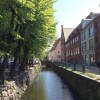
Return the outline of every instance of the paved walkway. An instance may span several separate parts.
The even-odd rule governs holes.
[[[85,66],[85,69],[91,73],[98,74],[100,74],[100,69],[96,67],[93,67]],[[83,71],[83,68],[79,66],[76,66],[76,70],[79,71]]]
[[[85,68],[88,72],[92,73],[97,74],[99,75],[100,73],[100,69],[98,67],[90,66],[86,66],[85,64]],[[65,64],[65,63],[56,62],[56,64],[60,65],[61,66],[66,66],[70,68],[73,68],[74,70],[74,66],[72,65],[70,65],[70,66]],[[76,65],[76,69],[77,71],[81,71],[82,73],[83,69],[82,65]]]

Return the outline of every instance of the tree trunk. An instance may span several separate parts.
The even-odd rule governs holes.
[[[11,13],[12,13],[10,25],[11,25],[11,32],[14,28],[14,23],[16,14],[15,10],[11,5],[10,9]]]
[[[10,77],[16,76],[15,75],[15,73],[18,61],[19,57],[20,53],[19,55],[21,48],[21,44],[19,40],[18,45],[15,51],[14,56],[14,62],[12,63],[10,73],[9,72]]]
[[[5,68],[8,68],[8,55],[6,55],[3,60],[3,61],[0,65],[0,74],[1,84],[4,84],[4,74]]]
[[[15,76],[15,72],[17,65],[20,54],[21,48],[23,46],[23,42],[24,41],[20,40],[18,41],[18,45],[15,51],[14,56],[14,61],[12,65],[11,64],[11,69],[9,74],[11,78],[12,77]],[[23,28],[22,27],[20,24],[20,28],[18,22],[15,28],[15,31],[18,31],[18,26],[19,28],[19,33],[22,34],[23,34],[22,31],[23,30],[25,29]]]
[[[25,46],[24,51],[24,55],[22,59],[21,64],[19,68],[19,72],[24,72],[26,67],[27,67],[28,63],[28,55],[29,51]]]

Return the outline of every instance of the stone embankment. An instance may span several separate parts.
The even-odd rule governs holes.
[[[100,100],[100,81],[98,81],[92,78],[90,78],[86,76],[76,73],[72,71],[67,70],[64,68],[58,66],[53,63],[50,62],[48,63],[49,67],[50,67],[63,79],[65,83],[69,84],[78,95],[79,93],[79,95],[81,98],[81,100]]]
[[[28,68],[28,69],[26,73],[28,75],[24,76],[24,80],[22,82],[22,79],[18,80],[18,76],[15,81],[5,81],[4,85],[0,85],[0,100],[20,100],[21,95],[24,93],[27,87],[27,86],[31,84],[34,78],[40,70],[40,66],[39,65],[34,67]],[[21,82],[22,83],[19,82],[20,80]]]

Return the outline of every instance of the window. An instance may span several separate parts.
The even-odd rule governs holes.
[[[74,56],[74,48],[72,51],[72,52]]]
[[[70,43],[68,43],[68,48],[70,45]]]
[[[74,40],[73,38],[73,42],[74,44]]]
[[[68,50],[68,55],[70,55],[70,50]]]
[[[94,33],[97,33],[97,22],[95,22],[94,27]]]
[[[72,45],[72,41],[71,40],[70,45]]]
[[[61,55],[58,55],[58,58],[61,58]]]
[[[85,64],[87,59],[87,58],[86,54],[84,58]]]
[[[93,50],[94,45],[93,44],[93,39],[92,39],[90,40],[89,41],[89,50]]]
[[[76,42],[76,38],[75,36],[74,42]]]
[[[90,60],[90,64],[92,64],[94,61],[94,54],[90,54],[89,56]]]
[[[96,49],[99,48],[98,37],[96,37],[95,40],[95,47]]]
[[[72,39],[72,43],[73,45],[73,41]]]
[[[77,47],[76,49],[76,56],[77,54]]]
[[[66,51],[66,56],[68,56],[68,51]]]
[[[93,26],[90,26],[89,29],[89,37],[93,36]]]
[[[78,55],[80,53],[79,46],[77,49]]]
[[[71,49],[71,55],[73,55],[73,51]]]
[[[82,51],[86,51],[86,42],[85,42],[83,43],[82,44]]]
[[[74,55],[72,53],[72,49],[71,51],[71,55]]]
[[[84,44],[84,51],[86,51],[86,41]]]
[[[74,52],[74,56],[76,52],[75,53],[75,48],[73,54]]]
[[[66,48],[68,47],[67,43],[66,46],[65,44]]]
[[[94,25],[95,27],[96,29],[97,27],[97,23],[96,21]]]
[[[58,53],[59,55],[59,50]]]
[[[79,38],[77,35],[77,40],[78,42]]]
[[[86,38],[86,31],[83,31],[82,34],[82,40],[85,40]]]
[[[75,49],[75,56],[76,54],[76,47]]]

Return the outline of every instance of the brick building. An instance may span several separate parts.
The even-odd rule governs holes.
[[[95,61],[95,65],[99,66],[97,65],[98,61],[100,64],[100,14],[93,20],[94,24],[93,22],[94,28],[94,33],[95,31],[94,38],[94,42],[95,46],[94,44],[95,52],[95,56],[94,57]]]
[[[51,59],[54,60],[64,62],[68,62],[72,63],[73,62],[80,63],[84,63],[90,65],[94,65],[92,64],[97,65],[99,63],[100,65],[100,13],[95,13],[91,12],[84,20],[83,18],[81,22],[75,29],[71,28],[63,28],[63,25],[61,25],[61,38],[56,41],[53,46],[51,50],[49,51],[53,53],[52,54]],[[58,52],[57,49],[60,50],[60,59],[56,58],[58,54],[56,53]]]
[[[76,63],[80,62],[81,58],[81,40],[80,36],[81,32],[81,24],[79,24],[72,32],[69,36],[68,39],[65,43],[66,51],[66,62],[72,63],[70,62],[76,62]]]
[[[73,28],[63,28],[63,25],[61,25],[61,60],[62,62],[66,62],[66,57],[65,46],[65,42],[67,41],[69,34],[75,29]]]

